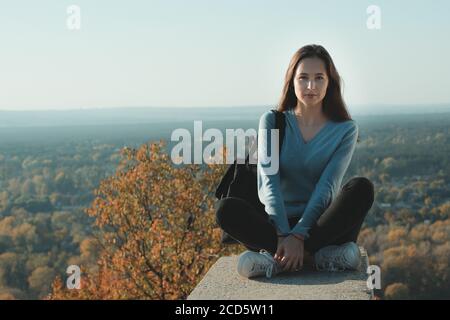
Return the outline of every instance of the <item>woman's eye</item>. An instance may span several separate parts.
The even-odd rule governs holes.
[[[325,78],[323,76],[319,76],[315,78],[318,79],[322,80]],[[307,77],[305,76],[300,76],[299,79],[307,79]]]

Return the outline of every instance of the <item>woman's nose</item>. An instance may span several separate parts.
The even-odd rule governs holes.
[[[315,85],[314,81],[310,80],[312,81],[308,81],[308,85],[307,88],[310,89],[314,89]]]

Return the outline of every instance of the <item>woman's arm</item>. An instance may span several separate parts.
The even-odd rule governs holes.
[[[262,159],[258,155],[257,170],[258,195],[261,202],[265,205],[265,209],[269,216],[269,220],[273,223],[277,230],[277,235],[288,235],[290,229],[281,192],[280,181],[280,175],[279,170],[274,174],[266,174],[264,168],[270,167],[274,163],[263,163]],[[267,154],[272,158],[275,157],[271,150],[271,129],[275,129],[275,114],[269,110],[261,116],[259,123],[258,138],[258,152],[264,149],[267,150]]]

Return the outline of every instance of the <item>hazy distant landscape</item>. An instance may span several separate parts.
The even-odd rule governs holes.
[[[270,109],[270,107],[239,107],[207,108],[203,107],[193,108],[158,108],[121,108],[51,111],[0,111],[0,146],[10,146],[19,143],[33,143],[30,145],[46,145],[63,142],[70,143],[78,141],[92,141],[115,142],[121,144],[139,144],[148,140],[159,139],[170,139],[171,132],[177,128],[186,128],[193,131],[193,120],[202,120],[204,129],[209,127],[222,129],[229,128],[257,128],[258,120],[262,113]],[[450,112],[450,105],[439,105],[430,107],[425,106],[365,107],[358,112],[351,113],[352,117],[360,124],[362,130],[374,126],[388,127],[400,123],[406,126],[411,125],[415,126],[422,121],[435,121],[437,126],[444,125]],[[422,114],[426,115],[425,119]]]
[[[96,251],[91,242],[91,220],[82,212],[94,199],[93,190],[97,188],[101,180],[113,174],[120,159],[119,152],[123,146],[136,147],[145,142],[162,139],[169,140],[172,129],[186,128],[193,132],[193,120],[204,120],[203,128],[257,128],[259,117],[268,107],[250,108],[139,109],[15,112],[0,111],[0,298],[43,298],[48,292],[55,275],[63,275],[67,265],[74,263],[95,267]],[[450,195],[450,112],[433,113],[425,107],[413,113],[375,115],[361,114],[353,116],[360,128],[361,139],[344,180],[356,175],[369,177],[376,187],[376,198],[359,240],[368,250],[372,263],[382,266],[386,276],[385,281],[389,298],[402,293],[412,298],[450,297],[448,255],[449,247]],[[442,271],[424,272],[433,266],[423,265],[404,275],[398,270],[418,264],[405,253],[413,247]],[[433,279],[423,284],[425,274]]]
[[[100,125],[129,124],[172,122],[198,120],[226,120],[245,119],[250,120],[256,118],[265,111],[271,108],[270,106],[241,106],[237,107],[232,106],[228,107],[169,107],[138,107],[116,108],[80,109],[64,110],[46,110],[28,111],[0,110],[0,128],[9,127],[28,127],[69,126]],[[381,115],[406,114],[424,114],[450,112],[450,104],[442,104],[429,106],[425,105],[401,106],[403,105],[387,106],[349,106],[349,110],[352,116]]]

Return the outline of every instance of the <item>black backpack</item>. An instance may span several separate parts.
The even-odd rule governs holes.
[[[215,194],[216,198],[220,200],[227,197],[234,197],[243,199],[253,206],[258,212],[264,212],[265,208],[259,199],[257,187],[257,163],[253,164],[249,162],[250,151],[246,156],[245,163],[237,163],[237,159],[228,167],[217,188]],[[285,131],[285,114],[272,108],[271,112],[275,113],[275,129],[279,129],[279,150],[281,153],[281,148],[283,143]],[[222,231],[222,244],[233,244],[238,242],[223,230]]]

